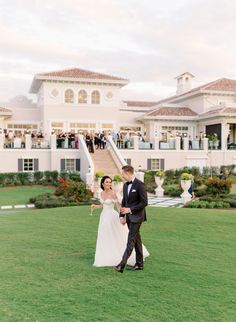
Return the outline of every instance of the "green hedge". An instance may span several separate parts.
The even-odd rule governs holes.
[[[24,172],[18,172],[0,173],[0,186],[5,187],[3,186],[25,185],[36,184],[45,185],[50,184],[56,186],[58,183],[58,178],[60,177],[68,179],[75,181],[82,181],[79,173],[77,172],[73,172],[63,171],[59,173],[59,172],[55,170],[56,171],[46,171]]]
[[[187,208],[205,208],[209,209],[218,208],[230,208],[230,204],[228,202],[222,201],[212,201],[210,202],[202,200],[196,200],[191,201],[184,206]]]

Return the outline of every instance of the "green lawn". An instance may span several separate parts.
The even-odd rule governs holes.
[[[0,206],[5,205],[12,205],[25,204],[29,203],[29,198],[38,195],[49,192],[53,192],[55,189],[55,187],[35,186],[19,186],[17,187],[10,187],[0,188]]]
[[[89,207],[78,207],[20,211],[13,213],[0,213],[0,321],[35,321],[41,322],[90,321],[128,322],[133,321],[189,322],[194,321],[204,322],[223,321],[236,321],[236,215],[235,211],[169,208],[148,208],[148,222],[143,225],[142,232],[143,240],[151,255],[146,261],[144,271],[126,271],[122,274],[117,273],[110,268],[96,268],[92,267],[100,210],[96,210],[93,216],[89,216]]]

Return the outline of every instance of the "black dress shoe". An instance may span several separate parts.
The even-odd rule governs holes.
[[[137,270],[143,270],[144,268],[144,266],[142,265],[135,264],[132,269],[132,270],[136,271]]]
[[[125,268],[120,265],[118,265],[114,267],[114,269],[116,272],[123,273],[124,269]]]

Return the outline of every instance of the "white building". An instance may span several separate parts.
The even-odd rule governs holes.
[[[110,151],[118,166],[125,160],[136,168],[149,169],[161,168],[165,170],[187,166],[219,166],[225,164],[235,164],[236,160],[236,80],[227,79],[223,78],[196,88],[192,88],[193,74],[185,73],[177,77],[177,88],[176,95],[157,102],[122,101],[121,88],[127,84],[128,80],[121,78],[75,68],[56,72],[52,72],[35,75],[29,92],[37,94],[37,105],[24,97],[17,97],[0,107],[0,142],[1,172],[10,172],[40,170],[40,171],[51,170],[73,169],[81,172],[81,176],[85,177],[88,167],[93,171],[93,163],[81,136],[79,135],[79,148],[75,145],[68,149],[68,143],[58,148],[55,131],[81,133],[81,131],[96,132],[103,131],[107,133],[129,131],[131,135],[131,141],[126,149],[122,144],[118,150],[112,142],[108,143]],[[44,139],[32,139],[30,134],[35,131],[44,133]],[[208,142],[207,135],[215,136],[214,142]],[[145,143],[139,140],[139,133],[145,138]]]

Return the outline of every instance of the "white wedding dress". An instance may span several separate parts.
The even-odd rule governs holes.
[[[103,209],[100,216],[97,239],[94,266],[99,267],[111,266],[115,266],[119,264],[121,260],[127,244],[128,234],[129,231],[127,225],[121,225],[118,212],[114,210],[114,206],[117,200],[108,199],[104,200],[100,199],[100,201],[103,205]],[[135,255],[135,251],[134,249],[126,264],[134,266],[136,261]],[[143,258],[149,256],[147,249],[143,245]]]

